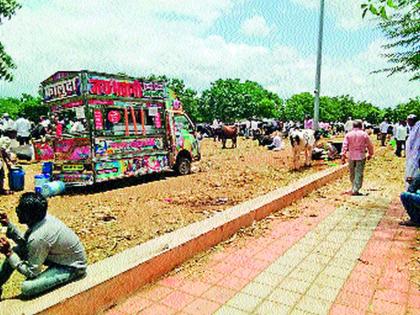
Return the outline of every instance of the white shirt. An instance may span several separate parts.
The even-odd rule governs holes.
[[[344,126],[344,130],[347,132],[351,131],[353,128],[353,122],[352,120],[348,120],[345,124]]]
[[[408,131],[406,126],[400,125],[398,125],[396,129],[396,133],[395,136],[396,140],[401,141],[405,141],[408,135]]]
[[[50,126],[50,121],[48,120],[44,120],[40,122],[40,126],[41,124],[44,128],[48,128],[49,124]]]
[[[85,131],[85,128],[82,122],[78,121],[77,120],[71,128],[70,132],[73,133],[81,133]]]
[[[282,140],[280,136],[276,136],[273,138],[273,142],[272,142],[275,147],[275,149],[281,149],[282,145]]]
[[[258,122],[256,121],[251,121],[251,129],[253,130],[257,130],[258,128]]]
[[[2,120],[3,124],[3,130],[14,130],[15,128],[15,124],[13,120],[9,118],[8,120],[4,119]]]
[[[17,119],[15,123],[16,128],[17,132],[17,135],[23,137],[28,137],[30,134],[31,125],[29,121],[26,119],[22,117],[18,119]]]
[[[387,133],[389,127],[389,123],[388,123],[384,121],[384,122],[381,123],[379,127],[380,128],[380,132],[383,133]]]

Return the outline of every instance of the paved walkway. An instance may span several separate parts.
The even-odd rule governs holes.
[[[162,279],[150,288],[140,291],[119,305],[108,311],[108,314],[285,314],[420,314],[420,290],[410,280],[410,260],[413,253],[410,247],[416,235],[416,229],[398,226],[398,221],[405,214],[397,201],[388,206],[374,210],[370,207],[334,208],[327,205],[316,215],[306,215],[290,221],[273,220],[269,232],[262,237],[249,239],[242,248],[231,247],[212,255],[204,268],[206,272],[202,276],[192,278],[185,272]]]

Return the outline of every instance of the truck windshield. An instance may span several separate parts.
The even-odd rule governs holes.
[[[177,130],[186,130],[190,132],[194,132],[194,128],[192,124],[188,118],[186,116],[182,115],[175,115],[174,119],[175,121],[175,125]]]

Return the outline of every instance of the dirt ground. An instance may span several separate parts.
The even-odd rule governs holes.
[[[238,148],[222,150],[220,144],[206,138],[202,143],[202,161],[195,163],[193,175],[177,177],[170,173],[113,182],[95,187],[73,190],[62,196],[49,198],[49,212],[62,220],[77,232],[86,248],[90,264],[156,237],[184,226],[211,216],[215,212],[222,211],[236,204],[263,194],[321,170],[330,167],[323,161],[316,161],[312,167],[296,172],[290,170],[291,162],[291,154],[288,145],[284,151],[274,152],[258,146],[256,141],[239,139]],[[392,190],[385,189],[385,194],[395,194],[403,189],[402,177],[404,160],[383,152],[367,166],[368,176],[378,182],[382,179],[385,186],[391,183]],[[0,197],[0,211],[7,212],[13,222],[17,222],[14,210],[20,193],[12,196]],[[40,164],[25,165],[27,183],[25,188],[28,192],[33,190],[33,176],[40,171]],[[18,293],[18,283],[22,278],[15,275],[13,279],[5,288],[6,297]],[[299,215],[300,211],[299,206],[294,205],[280,211],[285,218]]]

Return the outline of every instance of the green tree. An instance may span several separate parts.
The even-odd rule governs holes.
[[[405,72],[413,74],[411,80],[420,80],[420,74],[420,2],[417,0],[369,0],[362,5],[363,17],[368,11],[379,18],[379,25],[384,34],[388,38],[389,42],[382,47],[388,52],[383,54],[393,66],[391,67],[376,71],[377,72],[386,71],[390,75],[401,72]]]
[[[7,81],[12,81],[13,77],[12,70],[16,68],[16,67],[12,59],[6,52],[3,44],[0,41],[0,80],[3,79]],[[0,0],[0,24],[2,24],[5,19],[10,19],[21,6],[17,1],[13,0]]]
[[[34,97],[28,94],[22,94],[20,98],[9,97],[5,98],[0,98],[0,115],[7,112],[15,120],[20,114],[33,121],[38,121],[40,116],[48,114],[48,107],[42,104],[40,96]]]
[[[248,119],[252,117],[263,118],[278,118],[282,110],[282,100],[275,94],[265,89],[259,84],[255,82],[249,81],[242,82],[238,79],[228,79],[224,80],[220,79],[210,84],[210,89],[204,91],[200,99],[199,108],[203,121],[211,121],[216,118],[226,122],[236,121],[242,119]]]
[[[313,117],[313,109],[314,97],[311,93],[307,92],[302,93],[293,95],[290,98],[286,100],[284,110],[284,119],[288,120],[297,121],[303,121],[306,115],[307,116]]]
[[[394,121],[398,121],[405,120],[409,114],[414,114],[418,116],[416,117],[420,117],[420,97],[415,97],[417,98],[411,99],[405,103],[398,104],[395,108],[388,108],[384,110],[384,114],[385,112],[387,116],[388,117]]]

